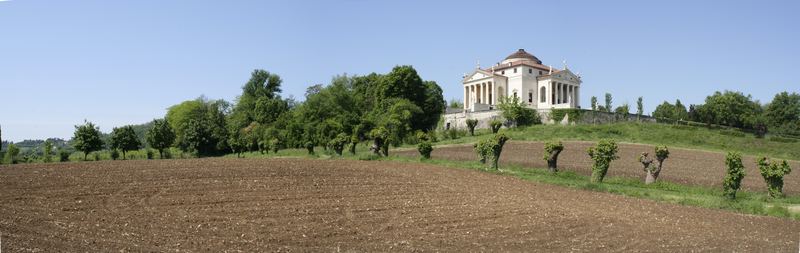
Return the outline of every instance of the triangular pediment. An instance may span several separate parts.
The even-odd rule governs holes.
[[[483,69],[476,69],[471,73],[467,75],[466,76],[462,81],[464,83],[470,82],[471,81],[478,80],[493,76],[489,71],[481,70]]]
[[[553,78],[558,79],[570,81],[580,83],[582,82],[580,77],[575,74],[568,69],[564,69],[564,70],[559,71],[551,75]]]

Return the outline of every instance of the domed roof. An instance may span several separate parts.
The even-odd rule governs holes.
[[[505,58],[504,62],[508,60],[516,59],[529,60],[534,62],[538,64],[542,64],[542,62],[536,57],[535,56],[528,53],[523,49],[519,49],[519,50],[513,53],[507,57]]]

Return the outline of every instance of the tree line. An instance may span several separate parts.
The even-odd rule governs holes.
[[[412,66],[396,66],[389,73],[358,76],[339,75],[334,77],[329,85],[314,85],[308,88],[303,102],[280,96],[282,79],[276,74],[263,70],[254,70],[234,103],[202,97],[182,102],[168,108],[165,117],[146,124],[148,128],[142,132],[141,127],[129,125],[116,128],[106,137],[94,123],[88,121],[76,126],[71,143],[75,150],[82,152],[85,161],[92,152],[108,149],[115,160],[122,152],[122,159],[126,159],[127,153],[147,146],[158,151],[159,157],[170,158],[170,147],[198,156],[210,156],[232,153],[277,151],[286,148],[306,148],[313,153],[314,147],[331,148],[339,153],[348,145],[353,152],[357,143],[372,140],[373,150],[382,150],[381,154],[388,155],[388,145],[401,145],[409,138],[416,138],[419,133],[429,132],[436,127],[446,106],[441,87],[434,81],[423,80]],[[52,147],[47,149],[48,155],[53,151]],[[153,156],[147,148],[148,158]],[[58,153],[68,152],[59,148]]]

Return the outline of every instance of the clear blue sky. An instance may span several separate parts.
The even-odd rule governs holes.
[[[105,133],[115,126],[143,123],[164,116],[167,107],[201,95],[233,101],[252,70],[260,67],[283,77],[283,95],[302,99],[306,86],[327,82],[336,74],[386,73],[397,64],[412,64],[424,79],[437,81],[445,91],[445,99],[461,97],[460,82],[462,74],[473,70],[478,59],[485,68],[522,47],[548,64],[560,67],[565,58],[571,69],[583,75],[582,106],[589,107],[589,97],[612,93],[616,104],[635,103],[636,97],[643,95],[647,114],[660,102],[679,98],[686,104],[699,103],[715,90],[740,90],[766,103],[779,91],[798,91],[800,1],[444,1],[110,1],[72,1],[0,0],[0,122],[4,139],[19,140],[52,137],[70,138],[75,126],[87,119],[98,124]]]

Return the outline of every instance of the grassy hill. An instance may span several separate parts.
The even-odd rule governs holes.
[[[613,124],[591,125],[573,125],[569,126],[557,125],[539,125],[510,129],[501,129],[514,140],[540,141],[555,140],[571,140],[592,141],[607,138],[622,142],[649,144],[683,148],[708,150],[721,152],[736,151],[749,155],[764,155],[776,158],[800,160],[800,141],[772,136],[764,138],[757,138],[750,134],[734,130],[710,129],[703,127],[647,123],[615,123]],[[473,143],[489,134],[488,130],[476,130],[476,136],[466,136],[456,139],[441,140],[438,144],[448,144]]]

